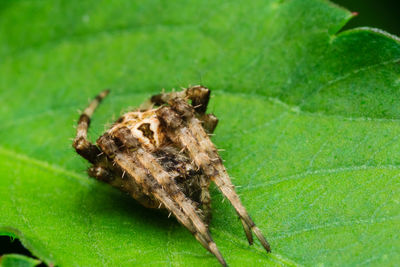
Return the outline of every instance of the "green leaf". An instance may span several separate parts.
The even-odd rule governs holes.
[[[37,266],[40,262],[40,261],[23,255],[13,254],[6,254],[2,256],[0,256],[0,267],[32,267]]]
[[[350,265],[395,266],[400,260],[399,222],[400,124],[400,39],[374,29],[358,29],[337,33],[351,17],[351,13],[324,0],[170,1],[114,1],[110,3],[95,1],[1,1],[0,10],[0,148],[0,232],[13,233],[41,260],[61,266],[171,265],[175,266],[218,265],[214,257],[203,249],[187,230],[163,213],[145,209],[128,197],[104,184],[88,178],[84,171],[88,164],[72,151],[70,138],[74,137],[78,110],[85,107],[87,100],[106,87],[113,91],[95,114],[90,135],[93,140],[103,132],[104,126],[122,111],[139,104],[148,97],[164,88],[169,89],[201,83],[213,90],[210,110],[221,119],[213,142],[226,150],[222,156],[245,205],[255,221],[268,237],[274,253],[266,254],[258,243],[249,247],[233,209],[214,187],[212,191],[214,217],[210,230],[230,266],[269,265]]]

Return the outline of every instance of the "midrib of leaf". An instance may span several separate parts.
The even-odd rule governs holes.
[[[285,234],[276,236],[274,239],[278,240],[281,239],[289,238],[295,235],[302,234],[307,232],[319,230],[324,229],[335,228],[339,228],[347,226],[362,225],[372,225],[385,222],[396,221],[400,221],[400,216],[389,216],[391,217],[386,217],[376,218],[368,220],[353,220],[342,222],[343,221],[332,222],[321,225],[314,226],[309,228],[305,228],[301,230],[290,232],[286,232]]]
[[[360,121],[383,122],[400,122],[400,119],[394,118],[381,118],[361,116],[346,116],[342,115],[326,114],[323,112],[315,112],[302,110],[301,108],[306,102],[307,97],[302,100],[300,105],[291,105],[286,103],[280,99],[275,97],[269,97],[254,92],[250,93],[248,92],[243,93],[226,91],[222,89],[218,89],[212,93],[219,95],[232,95],[240,97],[255,97],[267,100],[271,103],[280,105],[288,110],[280,115],[284,116],[290,112],[300,113],[306,115],[318,117],[323,117],[333,118],[351,121]],[[36,111],[17,118],[11,121],[0,124],[0,130],[4,130],[8,128],[23,124],[25,123],[45,116],[56,115],[57,113],[73,111],[73,105],[69,106],[61,106],[57,108],[50,109],[36,110]],[[353,75],[362,71],[360,68],[359,70],[353,73],[349,73],[348,75],[340,77],[337,79],[330,81],[313,92],[313,95],[324,87],[327,87],[340,80],[348,78]],[[127,93],[113,94],[112,98],[132,98],[138,94],[136,93]],[[397,59],[366,67],[363,70],[370,69],[379,65],[385,65],[400,62],[400,58]],[[252,128],[252,132],[260,127],[265,127],[273,122],[268,122]],[[157,93],[157,91],[147,93],[150,95]]]
[[[275,180],[259,184],[254,184],[244,187],[249,190],[253,188],[267,187],[278,184],[283,182],[297,180],[304,178],[310,175],[321,174],[321,175],[328,174],[342,173],[347,172],[351,172],[363,170],[380,169],[400,170],[400,165],[382,165],[371,166],[363,164],[365,165],[353,166],[343,166],[335,168],[329,169],[310,169],[303,172],[298,173],[283,177],[269,177],[274,178],[279,180]]]
[[[24,154],[13,151],[0,146],[0,153],[6,156],[14,158],[16,160],[32,164],[33,165],[40,167],[50,172],[53,172],[59,174],[64,174],[66,178],[67,177],[73,177],[77,182],[78,180],[81,185],[86,187],[89,186],[89,179],[87,179],[87,176],[82,175],[73,171],[70,171],[60,166],[41,160],[36,159]]]

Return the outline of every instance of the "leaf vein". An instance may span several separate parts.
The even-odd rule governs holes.
[[[400,220],[400,216],[392,216],[390,217],[384,217],[377,219],[363,219],[344,221],[339,221],[326,223],[321,225],[317,225],[309,227],[304,228],[299,230],[291,231],[285,233],[281,235],[275,236],[274,239],[284,239],[292,237],[292,236],[302,234],[308,232],[328,229],[331,228],[337,228],[349,226],[360,225],[372,225],[387,222]]]

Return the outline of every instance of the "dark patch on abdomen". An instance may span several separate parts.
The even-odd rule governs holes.
[[[144,123],[138,127],[138,131],[139,129],[147,139],[148,138],[153,145],[156,145],[156,142],[154,138],[154,133],[150,128],[150,123]]]

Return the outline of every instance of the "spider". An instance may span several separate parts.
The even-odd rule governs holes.
[[[240,219],[249,244],[253,245],[253,231],[267,252],[271,251],[270,246],[260,230],[250,217],[241,202],[229,177],[216,147],[209,138],[218,123],[218,119],[212,114],[205,114],[210,97],[210,89],[199,85],[187,88],[182,91],[158,94],[153,96],[138,109],[124,114],[97,140],[96,145],[91,143],[87,137],[87,133],[91,118],[97,106],[108,94],[110,90],[105,90],[95,97],[79,118],[76,136],[73,143],[76,152],[92,164],[88,171],[88,175],[126,192],[144,206],[148,208],[160,208],[168,210],[183,226],[187,228],[202,245],[215,256],[223,266],[227,266],[225,261],[218,249],[209,232],[208,225],[211,218],[211,199],[209,191],[210,182],[213,181],[222,193],[232,204]]]

